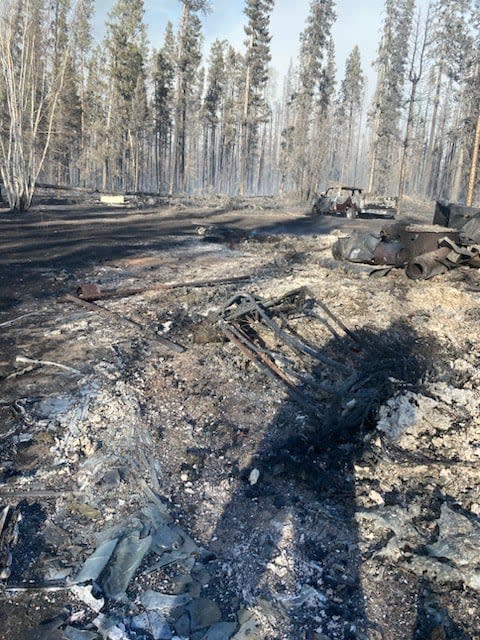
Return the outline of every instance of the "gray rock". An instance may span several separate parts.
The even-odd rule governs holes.
[[[160,560],[153,566],[156,569],[175,563],[180,563],[188,569],[192,569],[195,564],[194,554],[197,554],[200,550],[193,540],[182,530],[174,525],[170,525],[168,536],[172,536],[172,540],[175,540],[172,550],[162,548],[161,545],[155,543],[153,550],[160,554]],[[165,530],[162,535],[167,535]]]
[[[201,587],[200,583],[194,580],[190,583],[188,588],[188,592],[192,597],[193,598],[199,598],[200,596],[202,587]]]
[[[174,627],[177,634],[181,637],[189,637],[191,632],[190,617],[187,613],[183,613],[180,617],[175,623]]]
[[[211,579],[211,577],[209,573],[202,564],[196,563],[191,573],[193,578],[203,586],[208,585]]]
[[[121,481],[121,477],[118,469],[111,469],[104,474],[101,480],[101,482],[104,488],[113,488],[119,485]]]
[[[164,615],[156,611],[148,611],[132,618],[130,626],[133,631],[144,631],[153,637],[154,640],[171,640],[173,633]]]
[[[480,527],[468,518],[452,510],[444,503],[441,509],[441,515],[438,521],[439,529],[439,536],[438,541],[426,547],[430,555],[440,558],[447,558],[458,567],[466,567],[480,564]]]
[[[221,621],[221,612],[218,606],[211,600],[204,598],[195,599],[188,608],[190,615],[192,632],[211,626],[216,623]]]
[[[315,603],[321,602],[325,602],[326,597],[313,587],[305,584],[297,595],[292,595],[278,596],[277,599],[287,612],[303,607],[304,605],[309,606],[314,606]]]
[[[426,547],[431,558],[413,558],[412,564],[416,571],[421,571],[441,582],[450,582],[459,580],[474,590],[480,591],[480,572],[477,567],[480,563],[480,528],[476,521],[472,520],[443,504],[438,522],[439,530],[439,536],[436,542]],[[445,559],[450,562],[444,562]]]
[[[93,621],[93,623],[99,631],[104,639],[111,640],[128,640],[123,630],[118,626],[120,623],[119,617],[109,616],[100,613]]]
[[[150,624],[147,612],[145,612],[132,618],[130,624],[131,627],[134,631],[138,630],[142,631],[149,630]]]
[[[173,582],[173,586],[172,590],[175,595],[184,593],[188,590],[189,586],[193,581],[192,577],[187,574],[181,574],[174,577]]]
[[[150,625],[150,631],[152,635],[154,640],[171,640],[173,635],[170,625],[168,624],[164,615],[156,611],[151,611],[148,613],[148,617]]]
[[[46,544],[56,550],[57,550],[65,545],[69,542],[69,537],[66,531],[65,531],[54,523],[50,521],[48,521],[42,533],[42,535]]]

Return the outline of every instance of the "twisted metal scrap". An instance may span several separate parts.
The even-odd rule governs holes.
[[[350,439],[357,432],[362,433],[376,424],[378,408],[401,388],[419,388],[431,369],[438,345],[428,339],[422,338],[403,320],[393,321],[386,329],[378,330],[365,327],[350,331],[325,305],[314,298],[306,287],[289,292],[281,298],[265,301],[248,293],[242,293],[229,300],[221,314],[220,327],[227,338],[262,371],[282,385],[291,399],[295,401],[310,418],[310,424],[314,429],[307,438],[309,443],[322,448],[329,442],[345,433]],[[327,327],[334,337],[320,349],[299,335],[288,321],[294,316],[308,321],[317,320]]]

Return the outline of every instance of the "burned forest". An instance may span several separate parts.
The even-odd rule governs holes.
[[[350,0],[303,0],[290,6],[273,0],[166,0],[154,9],[144,0],[0,0],[0,459],[0,640],[480,640],[480,200],[478,172],[480,137],[480,4],[475,0],[372,0],[371,9]],[[278,70],[279,49],[291,49],[291,63]]]

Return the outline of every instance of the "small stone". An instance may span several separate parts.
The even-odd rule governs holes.
[[[72,512],[80,514],[88,519],[93,520],[97,519],[101,517],[100,511],[96,508],[90,505],[83,503],[73,501],[68,503],[68,506]]]
[[[199,563],[196,563],[192,571],[192,577],[203,586],[208,585],[211,579],[210,573],[206,570],[204,566]]]
[[[259,470],[255,468],[250,473],[249,477],[249,481],[250,485],[255,486],[253,485],[257,484],[260,474]]]
[[[237,618],[240,625],[244,625],[247,622],[252,618],[252,612],[247,609],[240,609],[237,613]]]
[[[241,626],[239,630],[232,636],[232,640],[259,640],[265,636],[260,635],[260,624],[253,612],[245,609],[240,609],[237,614],[237,618]]]
[[[189,595],[193,598],[197,598],[200,597],[201,592],[202,588],[200,583],[196,581],[192,581],[189,585],[188,587],[188,591]]]
[[[95,620],[93,620],[93,624],[97,627],[103,638],[105,638],[108,640],[128,640],[123,630],[119,627],[116,619],[110,617],[103,614],[99,614]]]
[[[473,503],[470,508],[470,512],[475,515],[478,516],[480,515],[480,504],[476,503]]]
[[[51,521],[48,521],[42,533],[43,538],[45,543],[52,548],[57,549],[63,546],[68,543],[69,539],[68,534],[62,529]]]
[[[371,501],[380,506],[384,505],[385,503],[383,497],[377,491],[373,490],[371,490],[369,494],[369,497]]]
[[[116,487],[120,485],[121,479],[120,473],[119,473],[118,469],[113,469],[106,472],[102,478],[101,482],[104,487],[108,488],[112,488]]]

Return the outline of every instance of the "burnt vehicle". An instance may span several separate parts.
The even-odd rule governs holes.
[[[315,198],[312,204],[312,213],[323,215],[336,215],[345,217],[351,219],[359,217],[371,217],[394,218],[396,213],[397,203],[397,198],[389,196],[382,196],[371,193],[364,193],[362,188],[345,186],[330,186],[326,191]]]

